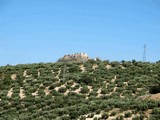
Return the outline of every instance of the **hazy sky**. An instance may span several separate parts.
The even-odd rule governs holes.
[[[156,61],[160,60],[160,0],[0,0],[0,65],[24,63],[50,62],[54,62],[65,54],[81,52],[85,52],[92,58],[98,57],[102,59],[115,60],[119,61],[124,60],[130,60],[134,59],[138,60],[142,60],[144,43],[147,43],[147,52],[146,56],[148,61]]]

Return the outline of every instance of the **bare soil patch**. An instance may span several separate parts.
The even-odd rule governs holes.
[[[160,93],[156,93],[158,94],[152,94],[149,98],[149,99],[154,100],[160,100]]]

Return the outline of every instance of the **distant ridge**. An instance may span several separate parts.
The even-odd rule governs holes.
[[[85,53],[74,53],[76,54],[71,54],[65,55],[57,61],[60,62],[65,62],[70,61],[83,62],[87,61],[89,58],[87,54]]]

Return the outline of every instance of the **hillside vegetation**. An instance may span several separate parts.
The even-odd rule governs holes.
[[[84,120],[106,120],[104,119],[113,120],[159,120],[160,118],[160,62],[152,63],[145,63],[134,61],[123,61],[119,62],[113,61],[114,62],[95,60],[89,60],[86,62],[63,62],[49,63],[27,64],[13,66],[9,65],[0,67],[0,120],[70,120],[77,120],[75,119]]]

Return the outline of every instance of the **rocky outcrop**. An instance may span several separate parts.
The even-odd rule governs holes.
[[[57,61],[60,62],[64,62],[71,61],[84,62],[88,60],[89,58],[87,54],[85,53],[75,53],[77,54],[73,54],[63,55],[65,56],[61,58]]]

